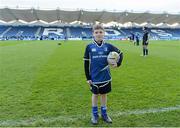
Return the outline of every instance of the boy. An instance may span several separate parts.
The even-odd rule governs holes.
[[[111,78],[110,71],[107,60],[107,57],[110,52],[114,51],[118,53],[119,53],[120,58],[116,64],[115,62],[112,66],[115,68],[120,66],[123,58],[123,54],[119,49],[108,43],[105,43],[103,40],[105,33],[105,31],[102,25],[96,25],[94,26],[93,27],[93,34],[94,38],[93,42],[87,45],[84,56],[84,64],[85,74],[87,79],[87,83],[89,84],[92,94],[92,116],[91,120],[92,124],[97,124],[98,122],[98,96],[100,96],[101,100],[101,116],[104,121],[108,123],[112,123],[112,122],[111,118],[107,115],[107,105],[106,107],[107,101],[107,92],[108,94],[111,90]]]

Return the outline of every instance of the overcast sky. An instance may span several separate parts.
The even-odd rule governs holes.
[[[35,8],[40,7],[40,9],[55,9],[58,7],[64,9],[86,9],[111,10],[125,11],[125,10],[129,11],[140,12],[149,11],[157,13],[160,12],[178,13],[180,14],[180,0],[0,0],[0,6],[1,8],[6,6],[14,8],[17,6],[20,8],[29,8],[33,7]]]

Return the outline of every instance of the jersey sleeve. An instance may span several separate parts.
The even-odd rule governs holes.
[[[121,50],[114,46],[110,44],[110,52],[114,52],[112,51],[116,52],[120,54],[121,52]]]
[[[91,80],[91,77],[89,71],[90,73],[89,68],[89,63],[90,65],[89,59],[90,61],[89,52],[89,45],[87,45],[85,50],[84,57],[84,69],[86,77],[87,80]]]
[[[83,56],[84,60],[88,60],[86,61],[90,60],[89,53],[89,45],[87,45],[85,50],[84,57]]]

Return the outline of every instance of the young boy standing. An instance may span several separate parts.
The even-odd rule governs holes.
[[[84,56],[84,64],[85,74],[87,79],[87,83],[88,83],[91,89],[92,95],[92,116],[91,120],[92,124],[97,124],[98,122],[99,115],[98,114],[98,96],[100,96],[101,110],[101,116],[104,121],[108,123],[112,123],[112,121],[110,117],[108,116],[107,111],[107,92],[108,94],[111,90],[111,77],[110,70],[108,65],[107,58],[108,54],[113,51],[117,52],[119,54],[120,58],[116,64],[115,62],[112,66],[113,68],[118,67],[120,66],[123,59],[123,54],[119,49],[112,45],[108,43],[105,43],[103,39],[105,35],[105,31],[102,25],[94,25],[93,28],[93,34],[94,38],[93,42],[87,45]]]

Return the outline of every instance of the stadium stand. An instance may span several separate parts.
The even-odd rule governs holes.
[[[25,40],[33,40],[42,38],[42,40],[48,39],[53,40],[62,40],[66,38],[66,35],[68,38],[77,39],[91,39],[92,37],[92,31],[91,27],[87,28],[81,27],[47,27],[39,26],[41,27],[34,26],[36,27],[22,26],[5,26],[7,27],[1,26],[0,33],[0,38],[6,40],[16,40],[20,39]],[[180,39],[180,29],[178,28],[170,29],[172,28],[152,28],[150,29],[149,29],[151,37],[151,39],[158,40],[176,40]],[[105,38],[108,39],[112,39],[123,40],[127,39],[130,35],[131,32],[135,34],[139,34],[141,38],[143,32],[142,29],[143,28],[125,28],[117,29],[109,27],[110,28],[106,28]],[[39,29],[40,27],[40,31]]]
[[[142,27],[145,26],[149,28],[150,35],[150,39],[155,40],[180,40],[180,14],[164,14],[166,13],[160,14],[143,13],[123,12],[109,12],[99,11],[75,10],[72,11],[68,10],[48,10],[50,11],[45,10],[27,9],[18,9],[2,8],[0,11],[0,40],[53,40],[76,39],[80,40],[83,39],[92,39],[92,24],[97,23],[109,24],[113,21],[117,21],[111,25],[106,27],[105,39],[125,40],[133,33],[142,37]]]

